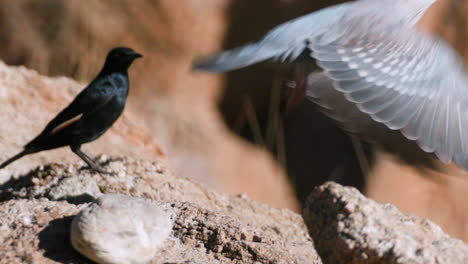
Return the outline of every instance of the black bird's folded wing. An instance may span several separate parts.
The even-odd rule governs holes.
[[[114,87],[113,83],[106,79],[101,79],[93,82],[86,88],[65,108],[53,119],[50,121],[41,134],[24,147],[27,148],[32,146],[43,138],[52,135],[61,131],[72,124],[79,121],[84,116],[97,110],[111,100],[114,95]]]
[[[468,171],[468,128],[463,124],[468,124],[468,78],[462,60],[455,51],[441,40],[410,29],[391,27],[383,28],[371,25],[358,20],[356,24],[348,23],[349,29],[346,34],[339,34],[339,38],[327,39],[315,39],[310,45],[312,55],[330,78],[334,80],[334,87],[345,94],[346,98],[357,105],[360,110],[370,115],[373,120],[384,124],[391,129],[398,129],[408,138],[416,141],[421,148],[428,152],[435,152],[439,159],[445,162],[454,162],[460,167]],[[360,27],[366,30],[354,30]],[[336,28],[338,32],[344,28]]]

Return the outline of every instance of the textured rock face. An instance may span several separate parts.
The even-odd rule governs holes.
[[[451,238],[443,232],[439,227],[428,220],[403,214],[390,204],[380,204],[364,197],[355,188],[347,188],[334,183],[328,183],[315,189],[309,197],[304,210],[304,215],[310,234],[313,238],[317,249],[325,263],[408,263],[435,264],[442,263],[459,264],[468,263],[468,245],[459,240]]]
[[[0,188],[0,222],[4,231],[0,237],[0,263],[28,263],[28,259],[36,258],[35,263],[91,263],[71,249],[69,231],[72,218],[67,216],[75,215],[87,205],[76,205],[63,201],[50,201],[51,193],[56,193],[58,188],[64,191],[63,184],[76,177],[85,177],[91,182],[95,182],[102,193],[117,193],[149,199],[170,214],[174,222],[171,234],[161,247],[151,263],[187,263],[202,264],[233,263],[237,264],[246,263],[310,264],[321,263],[300,216],[284,209],[275,209],[250,199],[244,195],[232,197],[213,192],[198,184],[186,179],[172,176],[162,163],[127,159],[103,159],[104,169],[115,173],[108,175],[95,174],[77,164],[73,165],[64,165],[52,164],[37,169],[17,180],[13,179]],[[41,241],[41,234],[47,229],[50,234],[57,233],[57,241]],[[47,215],[47,220],[37,221],[36,216]],[[63,194],[59,197],[72,197],[76,194],[72,189],[72,195]],[[60,223],[60,229],[56,229],[56,222]],[[23,246],[18,252],[18,243]],[[21,221],[26,221],[29,225],[24,225]]]

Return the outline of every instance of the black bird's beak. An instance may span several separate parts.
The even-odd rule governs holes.
[[[133,55],[135,59],[138,58],[143,58],[143,55],[135,52]]]
[[[125,55],[129,58],[132,58],[134,61],[134,59],[143,58],[143,57],[144,56],[139,53],[135,51],[130,49],[131,50],[127,51]]]

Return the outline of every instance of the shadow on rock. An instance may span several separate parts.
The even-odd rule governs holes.
[[[50,222],[48,226],[39,233],[39,248],[45,251],[44,256],[58,262],[63,263],[95,263],[85,258],[75,251],[72,246],[70,242],[70,227],[74,216],[69,216],[63,218],[57,219]]]
[[[98,186],[93,176],[98,176],[103,173],[98,173],[91,170],[86,166],[79,165],[70,167],[71,166],[60,164],[51,164],[44,166],[40,166],[26,174],[12,178],[1,186],[0,184],[0,202],[16,199],[36,199],[44,197],[54,201],[65,200],[73,204],[80,204],[90,202],[101,194]],[[108,170],[112,162],[121,162],[123,158],[107,158],[106,159],[98,158],[99,164],[104,170]],[[115,174],[115,172],[108,172],[109,176]]]
[[[33,183],[32,179],[38,174],[39,168],[36,169],[31,171],[24,175],[22,175],[18,177],[11,178],[6,182],[4,184],[0,185],[0,202],[8,201],[9,200],[13,199],[20,193],[22,189],[29,187],[33,185]],[[32,197],[27,197],[26,193],[25,191],[22,198],[34,198]]]

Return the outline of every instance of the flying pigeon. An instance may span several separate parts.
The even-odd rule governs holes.
[[[439,159],[446,163],[453,162],[463,170],[468,171],[468,75],[460,55],[443,40],[424,32],[418,31],[414,26],[437,0],[359,0],[329,7],[292,20],[274,28],[258,41],[194,62],[193,69],[214,72],[223,72],[237,69],[270,59],[286,62],[302,63],[299,59],[304,54],[315,60],[322,69],[325,75],[333,81],[333,88],[344,94],[345,98],[356,105],[359,110],[368,115],[374,120],[393,130],[400,130],[405,137],[415,141],[425,152],[434,152]]]

